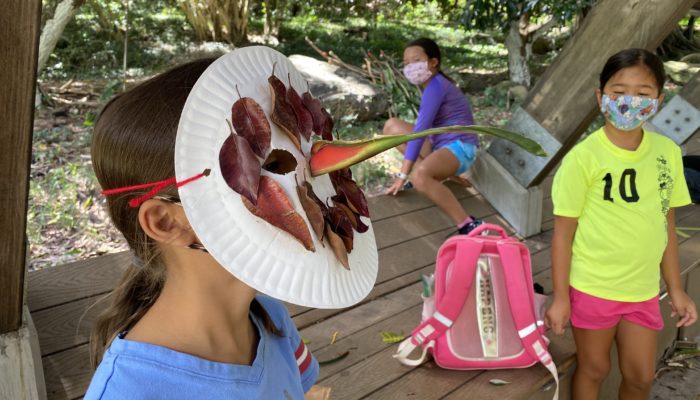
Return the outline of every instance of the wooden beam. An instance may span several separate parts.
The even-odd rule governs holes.
[[[22,321],[22,313],[26,249],[26,219],[32,137],[35,88],[41,8],[41,0],[12,0],[3,2],[3,10],[0,14],[0,58],[3,64],[0,70],[0,79],[3,89],[0,99],[0,115],[4,116],[0,128],[0,147],[4,155],[0,160],[0,219],[2,226],[0,233],[0,315],[0,334],[14,331],[20,328]]]
[[[495,142],[489,150],[524,187],[532,187],[540,183],[574,144],[589,125],[598,112],[594,91],[598,86],[599,74],[608,58],[622,49],[636,47],[655,50],[672,30],[680,19],[688,13],[697,0],[601,0],[594,6],[582,25],[564,47],[553,63],[539,80],[521,107],[534,122],[526,118],[522,118],[530,133],[536,138],[543,135],[547,136],[544,141],[555,151],[550,151],[551,157],[544,161],[522,155],[516,150]]]

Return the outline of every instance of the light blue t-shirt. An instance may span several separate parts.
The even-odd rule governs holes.
[[[273,399],[290,400],[303,399],[304,395],[316,381],[319,371],[319,364],[307,349],[283,304],[267,296],[258,295],[257,299],[268,313],[277,327],[282,330],[284,336],[277,336],[265,330],[261,321],[251,314],[251,318],[260,335],[254,362],[251,366],[214,362],[152,344],[116,338],[106,352],[92,380],[84,400],[100,399],[104,400],[119,399],[135,400],[146,399],[205,399],[209,400],[226,399]]]

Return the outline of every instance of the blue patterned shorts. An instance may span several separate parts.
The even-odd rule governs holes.
[[[457,159],[459,162],[459,166],[455,175],[460,175],[468,170],[474,162],[476,158],[477,150],[476,146],[474,144],[458,140],[456,140],[441,148],[448,149]]]

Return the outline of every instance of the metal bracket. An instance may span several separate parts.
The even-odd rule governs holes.
[[[526,111],[522,108],[518,107],[509,120],[506,129],[519,133],[539,143],[547,153],[546,157],[535,156],[510,142],[500,139],[494,140],[487,151],[525,188],[529,187],[534,179],[563,145],[553,136],[536,120]]]
[[[700,111],[681,96],[676,94],[647,124],[650,130],[657,132],[670,138],[679,145],[683,144],[690,136],[700,128]]]

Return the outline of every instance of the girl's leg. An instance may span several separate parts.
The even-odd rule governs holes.
[[[414,127],[414,125],[398,118],[389,118],[386,122],[383,128],[383,135],[394,135],[407,133],[411,133]],[[420,152],[419,157],[416,161],[416,165],[430,154],[432,150],[431,145],[429,140],[425,140]],[[406,149],[406,144],[403,144],[396,147],[403,155]]]
[[[657,331],[636,324],[623,319],[618,326],[616,340],[619,356],[619,363],[623,378],[619,391],[619,399],[623,400],[640,399],[648,399],[655,374],[655,365],[657,338]]]
[[[573,400],[597,400],[601,384],[608,374],[610,369],[610,352],[613,341],[615,337],[616,327],[605,329],[583,329],[572,327],[573,332],[576,345],[577,365],[573,379]]]
[[[415,188],[427,197],[445,212],[453,221],[457,225],[463,222],[468,216],[467,214],[451,190],[442,183],[443,180],[455,174],[459,167],[459,161],[451,151],[445,148],[433,152],[414,168],[410,178]]]

